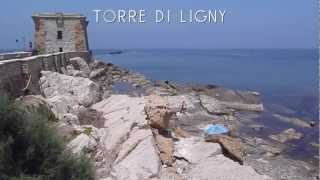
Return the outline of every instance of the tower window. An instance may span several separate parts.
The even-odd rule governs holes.
[[[62,39],[63,37],[62,31],[57,31],[57,39]]]
[[[63,48],[61,46],[59,49],[59,52],[63,52]]]

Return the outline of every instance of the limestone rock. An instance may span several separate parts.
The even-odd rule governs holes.
[[[226,101],[227,100],[221,100],[218,98],[205,95],[200,95],[200,99],[202,106],[208,110],[208,112],[215,114],[229,114],[233,112],[233,109],[239,110],[250,111],[260,112],[263,111],[263,104],[259,103],[258,104],[246,102],[247,101],[240,101],[233,100],[235,101],[230,100]]]
[[[284,131],[277,135],[271,135],[268,137],[279,142],[284,143],[291,140],[297,140],[302,138],[303,136],[303,134],[296,131],[295,129],[291,128],[289,129],[288,129]]]
[[[68,144],[67,147],[71,149],[73,153],[78,154],[93,151],[97,145],[97,143],[95,139],[94,138],[87,135],[83,133],[82,133],[79,135]]]
[[[176,137],[181,138],[189,138],[192,136],[190,134],[179,127],[175,127],[177,128],[174,128],[174,133]]]
[[[150,126],[154,128],[163,130],[169,127],[169,123],[171,118],[173,114],[173,112],[169,110],[167,101],[162,97],[158,96],[148,96],[150,97],[146,97],[146,105],[145,109],[147,117],[147,119],[149,122]]]
[[[223,105],[215,98],[205,95],[200,95],[200,98],[201,104],[209,113],[216,114],[230,114],[232,111]]]
[[[175,168],[173,167],[162,167],[161,170],[160,175],[161,173],[160,178],[160,180],[183,180],[181,176],[177,173]]]
[[[121,149],[119,153],[115,162],[118,163],[124,159],[130,154],[130,152],[134,150],[138,144],[148,137],[152,137],[152,135],[151,130],[147,129],[134,129],[130,134],[129,138],[121,145]]]
[[[263,104],[262,104],[258,93],[254,92],[244,91],[239,91],[216,86],[212,86],[214,87],[208,87],[203,90],[203,94],[212,97],[210,98],[215,98],[219,103],[221,105],[226,108],[231,109],[246,111],[252,111],[259,112],[263,111]]]
[[[80,77],[88,78],[88,74],[86,72],[78,70],[75,69],[72,64],[69,65],[65,68],[67,69],[62,68],[62,72],[67,75],[71,76]]]
[[[182,139],[174,143],[175,145],[174,157],[182,158],[193,164],[198,163],[203,160],[209,157],[215,155],[223,153],[219,144],[213,143],[204,142],[199,139],[189,138],[185,139]]]
[[[243,161],[243,154],[244,154],[242,145],[240,140],[235,138],[230,137],[225,135],[211,135],[206,137],[206,141],[208,142],[219,143],[222,147],[223,151],[233,159],[241,163],[242,165]]]
[[[149,109],[145,112],[147,112],[147,118],[149,121],[150,126],[157,129],[167,129],[169,126],[170,119],[172,115],[172,113],[165,109]]]
[[[61,119],[61,121],[70,125],[80,125],[80,124],[79,120],[77,116],[72,114],[64,114]]]
[[[70,62],[76,70],[82,71],[85,75],[86,73],[87,78],[90,72],[90,69],[88,64],[87,64],[85,60],[80,57],[74,57],[76,58],[72,58],[71,57]]]
[[[163,164],[165,164],[171,166],[173,164],[173,160],[174,144],[172,138],[164,137],[163,135],[156,133],[154,133],[155,139],[155,141],[160,153],[160,158]]]
[[[182,104],[184,102],[186,107],[185,107],[187,112],[194,111],[196,109],[195,104],[195,103],[199,103],[199,100],[194,96],[189,95],[185,94],[186,95],[173,96],[169,96],[167,97],[168,101],[169,105],[168,103],[169,108],[173,111],[178,112],[181,110]]]
[[[138,126],[143,127],[147,125],[146,117],[144,111],[144,98],[130,97],[126,95],[112,95],[112,96],[98,103],[93,105],[91,108],[101,113],[105,120],[104,126],[107,127],[105,134],[102,139],[102,144],[103,142],[107,151],[112,151],[118,148],[122,142],[126,140],[130,133],[133,127]]]
[[[265,180],[269,178],[258,174],[255,170],[248,166],[243,166],[233,161],[222,155],[215,155],[217,156],[209,157],[199,163],[189,171],[187,173],[187,179],[204,180],[239,180]]]
[[[272,115],[281,121],[287,123],[293,124],[293,125],[305,128],[310,128],[313,127],[309,124],[311,123],[306,122],[301,119],[292,117],[287,117],[277,114]]]
[[[94,103],[99,99],[99,88],[97,84],[90,80],[86,78],[78,77],[74,77],[61,74],[54,72],[47,71],[43,71],[41,72],[42,76],[40,79],[40,88],[43,94],[46,98],[51,98],[57,96],[66,96],[71,97],[75,99],[74,101],[78,101],[80,105],[89,106]]]
[[[105,75],[106,71],[105,73],[106,69],[104,68],[97,68],[99,69],[95,69],[91,71],[90,76],[89,74],[90,79],[96,79],[104,75]]]
[[[73,107],[75,107],[78,105],[78,101],[74,98],[70,96],[54,96],[52,97],[47,99],[47,100],[49,104],[50,108],[57,118],[61,119],[62,118],[64,114],[66,114],[74,112]]]
[[[160,169],[160,160],[157,153],[153,140],[153,136],[149,136],[144,139],[121,161],[114,166],[114,170],[116,175],[116,179],[119,180],[129,180],[127,179],[133,180],[154,179],[152,178],[158,177]]]

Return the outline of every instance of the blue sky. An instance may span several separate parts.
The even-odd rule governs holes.
[[[77,12],[86,16],[90,22],[88,29],[88,33],[91,48],[110,48],[114,49],[121,48],[317,48],[317,14],[317,1],[313,0],[245,0],[247,1],[233,0],[216,1],[210,0],[185,0],[181,1],[163,0],[159,1],[151,0],[99,0],[81,1],[71,0],[67,1],[59,0],[1,0],[0,23],[0,49],[7,49],[16,48],[19,46],[15,41],[15,39],[24,37],[28,40],[32,40],[34,26],[31,17],[32,13],[39,12]],[[207,24],[181,24],[177,23],[165,24],[156,24],[152,21],[148,21],[144,24],[96,24],[93,9],[145,9],[149,11],[156,9],[224,9],[228,11],[223,25]]]

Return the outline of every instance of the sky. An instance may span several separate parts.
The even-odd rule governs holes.
[[[86,16],[89,21],[88,30],[89,44],[91,49],[104,49],[159,48],[238,48],[242,49],[253,48],[317,48],[318,31],[317,33],[318,21],[318,8],[316,0],[248,0],[244,1],[234,0],[215,1],[211,0],[184,0],[182,1],[162,0],[92,0],[88,1],[82,0],[9,0],[1,0],[0,15],[0,49],[16,49],[22,46],[22,36],[28,41],[33,39],[34,25],[30,15],[39,12],[63,12],[80,13]],[[144,9],[148,12],[152,12],[156,9],[169,9],[173,12],[177,12],[181,9],[186,10],[191,9],[195,10],[200,9],[222,9],[227,11],[223,24],[182,24],[177,22],[173,22],[169,24],[157,24],[150,20],[145,23],[140,24],[106,23],[95,23],[94,9],[111,9],[115,10],[122,9]],[[20,39],[20,43],[16,43],[15,39]]]

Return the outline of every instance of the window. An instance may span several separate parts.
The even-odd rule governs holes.
[[[62,31],[57,31],[57,39],[62,39],[63,37]]]
[[[63,48],[61,46],[59,49],[59,52],[63,52]]]

